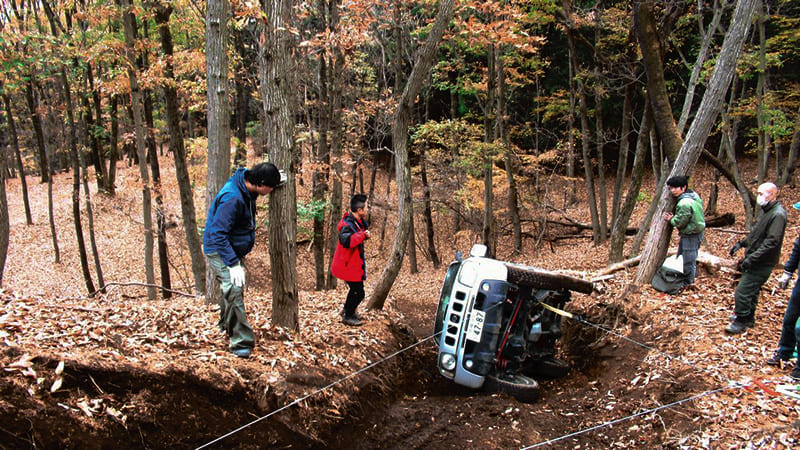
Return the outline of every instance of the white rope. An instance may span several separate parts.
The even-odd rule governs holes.
[[[375,362],[368,365],[361,369],[335,381],[287,404],[273,411],[219,437],[197,448],[197,450],[205,448],[245,429],[286,409],[309,398],[310,397],[333,387],[370,369],[396,356],[421,344],[433,338],[442,332],[440,332],[427,337],[411,345],[397,351]]]

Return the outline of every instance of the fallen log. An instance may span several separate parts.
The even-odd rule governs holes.
[[[697,259],[698,265],[704,268],[710,275],[720,271],[738,272],[738,259],[722,258],[707,252],[700,250]],[[595,274],[592,278],[600,277],[614,273],[640,264],[641,255],[638,256],[613,264]],[[668,252],[668,256],[672,256],[677,252],[677,248],[671,248]]]
[[[719,228],[732,225],[735,223],[735,215],[732,213],[726,213],[721,215],[716,216],[706,219],[706,228]],[[580,231],[593,229],[591,224],[581,223],[564,216],[566,221],[547,219],[547,223],[567,227],[571,227]],[[628,236],[636,235],[639,230],[639,227],[627,227],[624,234]]]

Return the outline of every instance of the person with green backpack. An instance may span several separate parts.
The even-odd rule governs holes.
[[[699,248],[704,236],[705,222],[703,214],[703,201],[695,191],[688,189],[688,176],[673,176],[668,179],[666,183],[671,195],[677,199],[673,213],[664,213],[663,218],[672,226],[678,230],[680,238],[678,249],[678,254],[683,256],[683,272],[686,277],[685,285],[690,285],[694,283],[696,276],[697,259]]]

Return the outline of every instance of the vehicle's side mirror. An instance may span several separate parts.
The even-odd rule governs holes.
[[[471,250],[470,251],[470,256],[475,257],[485,257],[488,251],[488,249],[486,245],[480,244],[474,244]]]
[[[464,261],[463,260],[463,253],[459,250],[455,253],[454,258],[454,260],[458,262]]]

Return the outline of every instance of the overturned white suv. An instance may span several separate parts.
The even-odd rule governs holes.
[[[538,398],[538,384],[534,378],[553,378],[565,375],[570,367],[564,362],[555,358],[555,343],[562,333],[560,316],[541,304],[561,309],[574,291],[590,294],[593,287],[591,282],[577,278],[501,261],[485,257],[487,247],[475,244],[466,260],[458,256],[450,265],[443,283],[435,323],[435,340],[438,346],[438,367],[441,374],[459,384],[474,388],[485,387],[490,390],[508,393],[523,402],[530,402]]]

